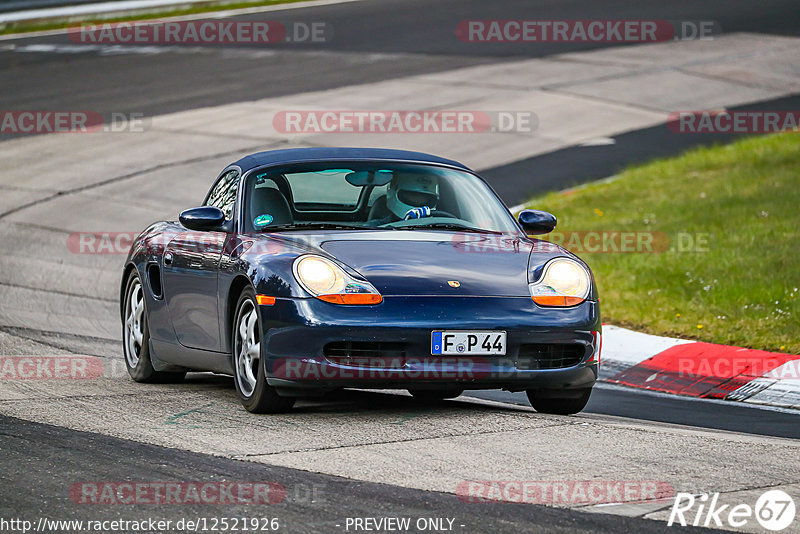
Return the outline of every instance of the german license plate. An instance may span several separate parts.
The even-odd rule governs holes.
[[[506,355],[506,331],[432,331],[431,355]]]

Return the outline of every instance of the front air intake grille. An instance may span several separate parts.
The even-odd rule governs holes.
[[[329,361],[341,365],[369,367],[375,366],[375,360],[380,359],[384,361],[393,360],[402,367],[406,354],[406,344],[395,342],[366,342],[341,341],[328,343],[323,350],[323,354]]]
[[[580,363],[585,353],[585,346],[581,344],[525,344],[520,346],[519,355],[517,361],[517,368],[523,370],[535,370],[568,368],[576,365]]]

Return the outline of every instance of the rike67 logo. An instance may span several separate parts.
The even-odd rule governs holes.
[[[695,495],[688,493],[677,493],[666,525],[714,527],[722,528],[731,527],[738,529],[748,526],[752,530],[751,522],[754,518],[763,529],[775,532],[782,531],[792,525],[796,514],[796,506],[792,497],[782,490],[768,490],[756,500],[754,507],[746,503],[733,504],[720,502],[720,493]]]

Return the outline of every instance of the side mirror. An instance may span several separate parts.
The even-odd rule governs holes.
[[[537,210],[525,209],[518,214],[518,221],[527,234],[537,235],[550,233],[554,230],[557,224],[557,220],[555,216],[548,212]]]
[[[212,206],[203,206],[186,210],[180,213],[179,218],[182,225],[188,229],[199,231],[207,231],[220,230],[225,220],[225,215],[219,208]]]

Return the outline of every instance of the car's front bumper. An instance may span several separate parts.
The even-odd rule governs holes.
[[[591,387],[598,377],[597,333],[601,328],[598,303],[589,301],[571,308],[541,308],[528,297],[419,297],[386,297],[382,304],[374,306],[341,306],[314,299],[277,299],[274,305],[260,307],[264,338],[268,383],[284,394],[304,394],[346,387],[374,388],[527,389],[579,389]],[[431,332],[435,330],[504,330],[507,334],[506,356],[431,356]],[[541,362],[531,356],[531,347],[552,347],[568,346],[572,355],[556,368],[542,368]],[[336,344],[359,347],[389,347],[389,350],[363,353],[356,349],[354,358],[331,356],[330,346]]]

